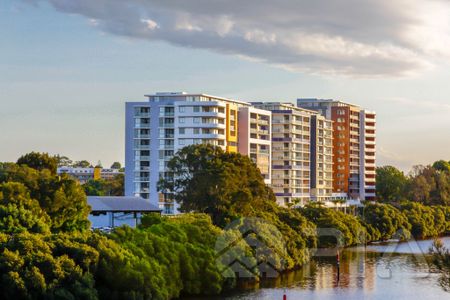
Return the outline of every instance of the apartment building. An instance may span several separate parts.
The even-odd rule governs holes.
[[[278,204],[283,206],[296,205],[304,205],[309,201],[310,197],[311,159],[310,160],[311,144],[311,116],[317,114],[316,112],[300,108],[290,103],[272,102],[253,102],[252,104],[255,108],[271,111],[272,115],[272,160],[271,164],[272,172],[272,182],[271,187],[273,188]]]
[[[265,183],[269,185],[271,184],[271,112],[266,110],[256,109],[258,108],[250,107],[243,107],[239,109],[239,136],[238,149],[239,153],[249,156],[256,164],[264,178]]]
[[[333,193],[333,122],[321,115],[317,114],[311,116],[311,142],[310,146],[311,160],[311,201],[316,201],[321,202],[330,201]]]
[[[149,100],[145,102],[126,102],[126,169],[125,196],[138,196],[149,199],[151,203],[158,205],[167,214],[177,213],[177,208],[170,193],[162,194],[157,191],[157,184],[160,178],[169,178],[173,175],[167,172],[167,164],[176,152],[187,145],[207,143],[220,147],[226,151],[235,152],[239,151],[239,141],[245,150],[260,168],[266,180],[270,181],[270,171],[265,167],[270,159],[270,119],[270,114],[255,110],[246,102],[203,94],[173,93],[158,93],[146,96]],[[249,128],[245,126],[239,126],[239,116],[242,116],[244,124],[248,124]],[[243,134],[239,133],[242,128]]]
[[[78,181],[82,184],[84,184],[90,180],[94,180],[103,179],[107,180],[112,179],[116,176],[124,173],[117,169],[107,169],[99,167],[86,168],[78,167],[63,166],[57,168],[57,174],[59,175],[63,174],[67,174]]]
[[[301,98],[296,100],[298,107],[314,110],[333,122],[333,193],[338,194],[346,194],[350,199],[370,200],[374,200],[375,178],[373,173],[375,170],[375,113],[366,111],[358,106],[340,101],[328,99]]]

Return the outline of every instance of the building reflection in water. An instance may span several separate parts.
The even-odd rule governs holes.
[[[275,279],[263,280],[258,287],[271,288],[278,288],[282,287],[297,288],[315,290],[340,288],[345,289],[363,289],[368,292],[375,289],[376,263],[375,259],[379,254],[371,252],[367,252],[362,249],[353,248],[344,250],[340,256],[339,279],[338,276],[338,269],[336,261],[336,257],[321,257],[317,258],[297,271],[289,272]]]

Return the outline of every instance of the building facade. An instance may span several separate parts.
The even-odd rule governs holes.
[[[106,180],[112,179],[116,176],[120,174],[125,174],[118,169],[107,169],[99,167],[85,168],[79,167],[75,167],[63,166],[57,168],[57,174],[59,175],[63,174],[67,174],[78,181],[82,184],[84,184],[91,180],[105,179]]]
[[[238,152],[240,131],[243,127],[239,125],[239,118],[247,113],[249,126],[256,126],[254,133],[249,129],[241,135],[241,145],[248,145],[248,153],[262,170],[263,175],[270,181],[270,172],[264,166],[270,158],[270,140],[268,140],[269,133],[267,129],[270,125],[270,114],[261,112],[257,113],[256,123],[252,122],[253,111],[249,104],[245,102],[203,94],[171,93],[157,93],[153,95],[146,95],[148,102],[126,102],[126,169],[125,196],[140,196],[159,206],[166,214],[177,213],[177,208],[170,193],[158,193],[157,184],[160,178],[171,178],[172,174],[167,173],[167,163],[177,151],[188,145],[206,143],[217,146],[228,152]],[[256,153],[252,150],[256,145]],[[268,120],[269,124],[262,124]]]
[[[278,204],[283,206],[298,205],[304,205],[310,200],[311,168],[311,161],[310,157],[311,145],[311,116],[317,114],[316,112],[296,107],[292,103],[270,102],[253,102],[252,104],[255,108],[271,111],[272,115],[272,160],[271,164],[272,172],[272,182],[271,187],[273,188]]]
[[[297,106],[317,111],[323,116],[333,122],[333,193],[337,195],[347,194],[348,198],[363,200],[374,200],[374,193],[375,179],[374,175],[375,167],[375,112],[367,112],[358,106],[340,101],[325,99],[301,98],[297,100]]]
[[[239,153],[249,156],[256,164],[264,178],[265,183],[269,185],[271,184],[271,111],[263,110],[252,107],[242,107],[239,111],[239,130],[238,149]]]
[[[332,200],[333,188],[333,122],[325,118],[324,116],[318,114],[311,116],[311,151],[310,149],[311,157],[311,200],[314,201],[323,202]]]

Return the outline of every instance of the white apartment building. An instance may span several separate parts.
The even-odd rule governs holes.
[[[145,96],[149,98],[147,102],[126,102],[126,169],[125,196],[138,196],[149,199],[151,203],[157,205],[167,214],[177,213],[177,208],[170,194],[162,194],[157,191],[157,184],[160,178],[169,178],[173,175],[167,173],[167,166],[168,162],[178,150],[188,145],[206,143],[222,147],[225,151],[238,152],[239,129],[244,127],[239,127],[239,112],[244,109],[250,117],[248,122],[251,126],[254,122],[250,119],[253,113],[249,103],[230,99],[203,94],[173,93],[158,93]],[[260,113],[256,120],[257,129],[262,132],[254,134],[250,129],[246,130],[249,134],[242,134],[240,141],[243,145],[248,145],[250,155],[261,168],[266,179],[270,180],[270,172],[266,172],[264,166],[267,156],[263,151],[269,151],[270,159],[270,143],[266,142],[270,132],[264,132],[267,128],[265,122],[269,114]],[[251,151],[256,144],[256,156]],[[242,116],[246,115],[243,111]]]
[[[99,167],[86,168],[78,167],[63,166],[57,168],[57,174],[59,175],[63,174],[67,174],[78,181],[82,184],[86,183],[90,180],[104,179],[107,180],[112,179],[116,176],[124,173],[117,169],[107,169]]]
[[[311,156],[311,116],[318,114],[316,112],[296,107],[292,103],[270,102],[253,102],[252,105],[257,108],[271,111],[272,115],[272,182],[271,187],[273,188],[278,204],[283,206],[296,205],[302,206],[310,200]]]
[[[332,200],[333,188],[333,122],[320,115],[311,115],[311,200],[313,201],[324,202]]]
[[[256,164],[264,178],[265,183],[271,185],[271,111],[263,110],[252,107],[243,107],[239,109],[239,130],[238,149],[239,153],[249,156]]]

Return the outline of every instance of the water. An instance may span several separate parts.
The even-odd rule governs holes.
[[[450,299],[450,293],[445,292],[436,282],[440,275],[432,271],[425,258],[433,240],[425,240],[424,241],[399,243],[387,243],[360,247],[348,248],[341,252],[339,279],[337,273],[336,257],[316,258],[301,270],[287,274],[275,280],[262,282],[258,289],[212,299],[242,300],[269,299],[273,300],[282,299],[285,292],[288,300],[293,299],[386,299]],[[446,246],[450,248],[450,237],[442,239]]]

